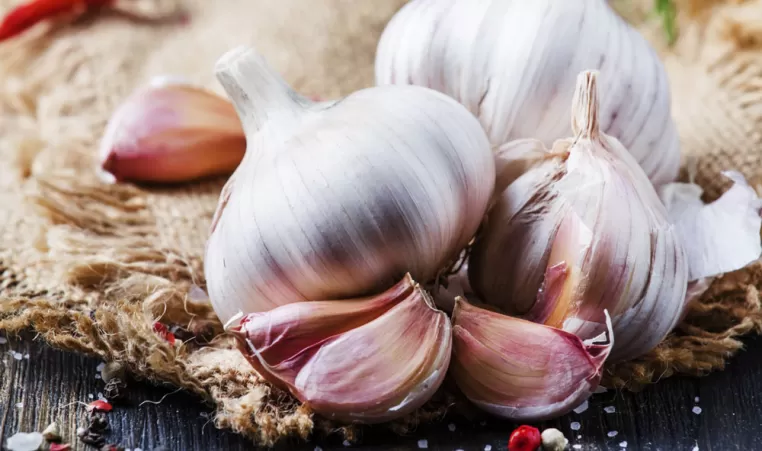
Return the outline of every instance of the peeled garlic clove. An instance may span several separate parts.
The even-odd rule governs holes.
[[[222,56],[217,64],[217,76],[237,108],[248,139],[246,155],[221,195],[206,249],[204,267],[210,299],[223,324],[239,311],[246,313],[266,311],[288,303],[326,299],[349,299],[389,288],[408,272],[416,279],[427,284],[454,262],[474,236],[485,214],[495,184],[495,162],[487,137],[475,117],[454,100],[436,91],[414,86],[374,87],[357,91],[338,101],[315,103],[293,91],[254,48],[237,48]]]
[[[671,95],[666,71],[658,56],[641,34],[621,19],[605,0],[534,0],[530,1],[482,0],[413,0],[404,5],[388,23],[380,39],[375,58],[375,76],[377,85],[410,84],[428,87],[449,95],[464,105],[479,119],[494,146],[525,138],[538,138],[550,147],[555,140],[568,137],[571,133],[566,117],[574,92],[573,85],[577,74],[584,70],[599,70],[607,94],[600,107],[600,127],[606,133],[618,139],[644,169],[653,183],[658,185],[676,180],[680,161],[679,137],[671,115]]]
[[[442,383],[450,360],[452,342],[450,321],[444,313],[435,309],[428,294],[408,276],[388,290],[377,296],[351,300],[292,303],[267,312],[247,315],[234,330],[241,343],[242,352],[262,376],[271,382],[290,391],[295,397],[326,417],[349,422],[376,423],[400,417],[418,408],[429,399]]]
[[[450,368],[458,386],[473,403],[487,412],[516,421],[539,421],[556,417],[569,412],[592,394],[597,387],[602,375],[601,370],[613,345],[613,337],[609,329],[607,342],[600,343],[584,342],[574,335],[562,330],[507,316],[480,308],[458,299],[453,316],[453,356]]]
[[[109,121],[100,145],[100,166],[105,175],[119,181],[152,182],[185,182],[207,177],[232,173],[242,160],[245,150],[246,141],[241,124],[231,103],[225,99],[210,92],[188,84],[161,80],[137,91],[127,98],[116,110]]]

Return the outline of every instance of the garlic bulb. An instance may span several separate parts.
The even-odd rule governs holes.
[[[246,148],[246,139],[232,104],[224,98],[183,81],[168,77],[157,77],[147,86],[139,89],[128,97],[114,112],[108,123],[100,145],[100,162],[103,178],[107,180],[143,182],[184,182],[212,176],[232,174],[242,159]]]
[[[567,116],[576,75],[583,70],[597,69],[601,74],[600,85],[605,96],[599,112],[600,127],[606,133],[618,139],[634,156],[654,184],[659,185],[676,179],[680,158],[679,139],[671,116],[668,80],[662,64],[645,39],[618,16],[604,0],[413,0],[401,8],[388,24],[379,42],[376,58],[376,81],[378,85],[407,84],[427,86],[447,94],[465,105],[482,123],[495,147],[520,138],[538,138],[549,147],[554,140],[571,136]]]
[[[375,87],[359,91],[335,102],[314,103],[292,91],[253,49],[237,48],[219,59],[216,74],[236,107],[248,139],[246,156],[223,190],[206,249],[205,271],[209,296],[223,323],[239,312],[262,312],[291,302],[351,298],[387,289],[408,272],[418,281],[427,282],[448,265],[470,241],[482,219],[493,191],[495,170],[491,148],[481,125],[464,107],[443,94],[421,87]]]
[[[611,359],[633,358],[653,348],[673,329],[681,314],[686,294],[689,268],[683,245],[656,192],[644,173],[620,142],[600,131],[598,119],[597,72],[580,73],[573,102],[572,128],[576,138],[557,141],[552,151],[546,151],[545,160],[519,177],[501,193],[485,224],[483,234],[473,247],[469,262],[469,278],[474,291],[481,299],[511,315],[562,329],[586,340],[605,332],[604,309],[611,314],[616,343],[611,352]],[[501,177],[504,165],[499,164],[498,186],[506,183]]]
[[[434,309],[430,297],[408,276],[381,295],[353,300],[302,302],[288,304],[267,312],[248,314],[232,331],[239,339],[241,351],[261,375],[274,384],[290,391],[295,397],[326,417],[349,422],[376,423],[400,417],[416,409],[429,399],[442,383],[450,360],[452,341],[450,322],[445,313]]]

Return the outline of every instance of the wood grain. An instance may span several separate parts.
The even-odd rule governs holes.
[[[695,445],[700,450],[762,450],[762,358],[762,338],[747,339],[748,349],[733,360],[726,370],[701,378],[669,378],[639,393],[609,391],[591,397],[588,410],[580,414],[572,413],[558,420],[537,425],[541,427],[558,427],[570,440],[570,445],[580,445],[582,450],[647,450],[652,451],[693,450]],[[54,419],[58,421],[65,436],[78,450],[93,449],[83,447],[75,438],[76,428],[85,424],[85,404],[103,389],[103,384],[95,378],[99,361],[79,355],[57,351],[35,341],[9,338],[7,344],[0,344],[0,443],[18,431],[41,430]],[[160,387],[134,381],[130,386],[127,404],[116,407],[108,416],[111,428],[108,440],[127,448],[149,451],[162,445],[168,450],[256,450],[248,440],[229,432],[215,429],[209,420],[212,409],[188,394],[176,392],[170,387]],[[506,449],[508,436],[515,426],[505,421],[491,420],[485,424],[468,424],[457,419],[447,419],[442,423],[418,429],[413,435],[402,437],[374,430],[363,436],[363,444],[351,447],[368,451],[420,450],[418,440],[425,440],[429,450],[444,450],[482,451],[488,444],[494,451]],[[285,443],[277,448],[303,451],[348,449],[337,439],[311,444]],[[16,360],[10,350],[30,357]],[[572,422],[580,423],[580,431],[570,430]],[[691,411],[697,404],[702,410],[699,415]],[[614,413],[606,413],[604,407],[615,407]]]

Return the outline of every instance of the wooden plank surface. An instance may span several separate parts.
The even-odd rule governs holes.
[[[570,440],[570,450],[713,450],[762,450],[762,338],[750,338],[746,351],[737,357],[726,370],[701,378],[670,378],[637,394],[611,391],[594,395],[587,410],[539,426],[560,428]],[[87,421],[83,404],[103,389],[103,384],[95,378],[98,360],[51,349],[38,342],[8,338],[8,343],[0,344],[0,444],[15,432],[41,430],[55,418],[69,442],[76,443],[75,430]],[[209,420],[211,407],[202,405],[196,398],[169,388],[132,382],[127,405],[118,407],[108,414],[111,429],[108,440],[126,448],[149,451],[161,446],[168,450],[246,450],[255,449],[247,440],[232,433],[215,429]],[[492,420],[485,424],[468,424],[449,419],[439,424],[421,428],[411,435],[403,437],[371,431],[363,439],[363,444],[351,449],[400,451],[418,450],[425,440],[426,449],[448,451],[505,450],[508,436],[514,425],[504,421]],[[284,443],[279,449],[313,451],[318,446],[323,450],[348,450],[339,440],[320,443]],[[580,430],[571,430],[572,422],[580,423]],[[692,412],[697,405],[701,413]],[[92,449],[80,445],[75,449]]]

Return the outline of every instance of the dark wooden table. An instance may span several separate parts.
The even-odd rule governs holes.
[[[569,449],[596,450],[762,450],[762,338],[747,339],[747,349],[734,359],[727,369],[700,379],[686,378],[669,378],[637,394],[611,391],[593,396],[586,411],[540,425],[558,427],[571,440]],[[90,396],[96,397],[103,384],[96,379],[98,360],[54,350],[38,342],[9,339],[8,343],[0,344],[0,443],[18,431],[41,431],[50,421],[57,420],[69,441],[76,444],[75,429],[85,423],[85,408],[76,402],[88,402]],[[128,405],[115,408],[108,416],[111,428],[108,440],[127,448],[149,451],[162,445],[168,450],[242,450],[255,449],[247,440],[232,433],[215,429],[210,420],[211,409],[194,397],[169,388],[133,383],[130,388]],[[484,424],[460,424],[446,419],[443,423],[419,429],[412,436],[402,437],[372,431],[364,437],[364,443],[352,448],[367,450],[417,450],[424,445],[430,450],[505,450],[508,436],[514,425],[494,419]],[[341,443],[285,443],[278,448],[308,451],[349,449]],[[162,403],[140,403],[144,401],[158,401]]]

